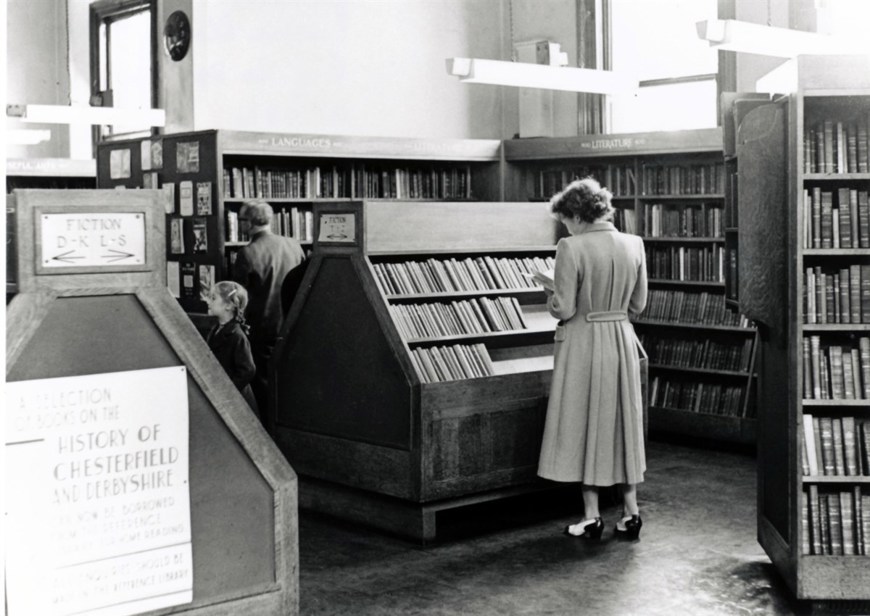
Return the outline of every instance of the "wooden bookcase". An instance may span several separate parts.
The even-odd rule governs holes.
[[[497,288],[474,288],[472,275],[460,287],[436,282],[441,265],[447,278],[461,279],[472,270],[462,268],[480,257],[509,279],[524,258],[554,258],[559,231],[557,224],[538,203],[497,203],[357,201],[314,204],[315,238],[313,257],[283,327],[274,365],[275,411],[264,423],[301,477],[300,504],[425,540],[435,537],[437,511],[555,485],[535,478],[553,364],[554,319],[547,313],[543,289],[525,286],[519,280]],[[438,309],[443,316],[451,302],[482,305],[486,299],[519,308],[526,328],[464,334],[444,324],[452,319],[432,317]],[[428,377],[420,352],[438,346],[446,358],[455,345],[476,345],[493,369],[484,377],[474,368],[440,381]],[[354,218],[350,242],[330,242],[320,229],[331,216]],[[408,335],[399,314],[415,310],[417,325],[441,323],[440,334]],[[446,363],[473,365],[474,359],[462,351]],[[467,324],[474,318],[457,310],[455,322]]]
[[[738,295],[739,289],[738,271],[739,255],[739,246],[738,223],[739,210],[737,198],[738,194],[739,164],[737,153],[737,135],[743,119],[749,111],[770,101],[770,94],[751,92],[723,92],[720,98],[721,122],[723,137],[725,176],[724,222],[725,252],[725,302],[727,307],[736,311],[739,309]]]
[[[236,251],[247,243],[245,225],[239,225],[236,217],[244,199],[264,198],[274,207],[276,232],[297,238],[308,252],[313,244],[312,203],[322,200],[373,198],[417,202],[432,200],[500,200],[500,141],[492,140],[411,139],[209,130],[171,134],[139,140],[105,142],[97,146],[97,177],[100,188],[162,187],[172,195],[167,204],[167,261],[171,288],[177,288],[180,304],[190,313],[201,313],[207,310],[200,293],[213,281],[229,278]]]
[[[726,230],[725,207],[726,169],[723,160],[723,133],[721,129],[699,130],[505,141],[506,197],[516,200],[546,200],[573,179],[591,175],[614,193],[615,223],[622,230],[644,236],[651,294],[648,309],[636,323],[638,333],[648,344],[664,342],[660,361],[650,356],[650,428],[654,431],[747,444],[755,443],[755,331],[745,319],[726,312],[724,303]],[[728,360],[729,346],[741,348],[738,364]],[[667,339],[680,340],[686,344],[668,346]],[[698,348],[706,344],[717,351],[708,353]]]
[[[15,189],[79,189],[96,187],[96,166],[94,160],[81,160],[54,158],[20,159],[11,158],[6,160],[6,193],[10,196]],[[17,291],[17,260],[15,235],[16,221],[15,200],[7,198],[6,217],[6,284],[7,304]]]
[[[829,193],[836,208],[839,190],[870,191],[866,138],[870,107],[870,60],[865,57],[797,57],[764,79],[769,91],[788,95],[748,113],[737,141],[740,163],[740,239],[741,245],[740,308],[759,323],[762,341],[760,404],[766,409],[759,427],[759,541],[798,598],[815,601],[840,601],[849,613],[865,613],[870,605],[870,531],[870,486],[870,470],[861,462],[869,444],[861,442],[861,422],[870,421],[870,400],[863,389],[869,377],[861,373],[856,397],[846,364],[852,348],[860,349],[862,339],[870,335],[870,317],[863,311],[870,296],[862,269],[870,265],[870,241],[851,247],[836,246],[833,236],[833,213],[823,214],[813,193]],[[851,266],[859,266],[859,280],[845,280],[851,293],[848,322],[837,309],[823,320],[813,306],[808,272],[834,275]],[[866,238],[870,224],[863,216],[858,229]],[[859,352],[859,373],[868,360]],[[837,151],[847,156],[838,164]],[[859,152],[856,140],[865,140]]]

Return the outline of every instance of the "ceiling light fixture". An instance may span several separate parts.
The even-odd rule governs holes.
[[[867,49],[861,50],[844,38],[797,30],[769,26],[736,20],[726,20],[713,19],[696,22],[698,38],[709,41],[710,46],[725,51],[731,51],[786,58],[794,57],[801,54],[815,55],[867,53]]]
[[[638,81],[625,75],[611,71],[494,60],[456,57],[446,59],[448,74],[459,77],[460,82],[567,91],[606,94],[617,94],[630,93],[638,88]]]
[[[161,109],[127,109],[108,107],[49,105],[25,104],[27,105],[7,105],[7,117],[12,117],[24,122],[47,124],[78,124],[101,125],[136,124],[157,127],[165,127],[165,111]]]

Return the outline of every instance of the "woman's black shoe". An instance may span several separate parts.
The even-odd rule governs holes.
[[[582,533],[576,533],[571,531],[572,525],[566,526],[564,530],[564,534],[574,537],[581,537],[587,540],[600,540],[605,526],[601,517],[597,517],[593,519],[595,520],[587,521],[583,527]],[[574,527],[580,526],[580,524],[575,524]]]
[[[626,530],[619,529],[619,523],[615,528],[615,536],[620,539],[629,540],[635,540],[639,538],[640,531],[643,523],[640,515],[632,515],[629,517],[625,518],[621,521]]]

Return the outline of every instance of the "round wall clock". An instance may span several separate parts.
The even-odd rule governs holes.
[[[170,14],[166,20],[163,36],[165,51],[173,61],[180,61],[186,56],[190,46],[191,40],[191,28],[189,20],[186,14],[183,11],[179,10]]]

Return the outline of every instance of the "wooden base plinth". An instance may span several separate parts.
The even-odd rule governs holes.
[[[362,524],[418,541],[423,544],[433,541],[436,537],[437,529],[436,517],[439,512],[501,499],[536,493],[564,491],[567,495],[573,491],[573,497],[579,501],[579,490],[576,484],[564,484],[541,482],[489,491],[482,493],[427,503],[416,503],[299,475],[299,508],[326,514],[340,519]]]

